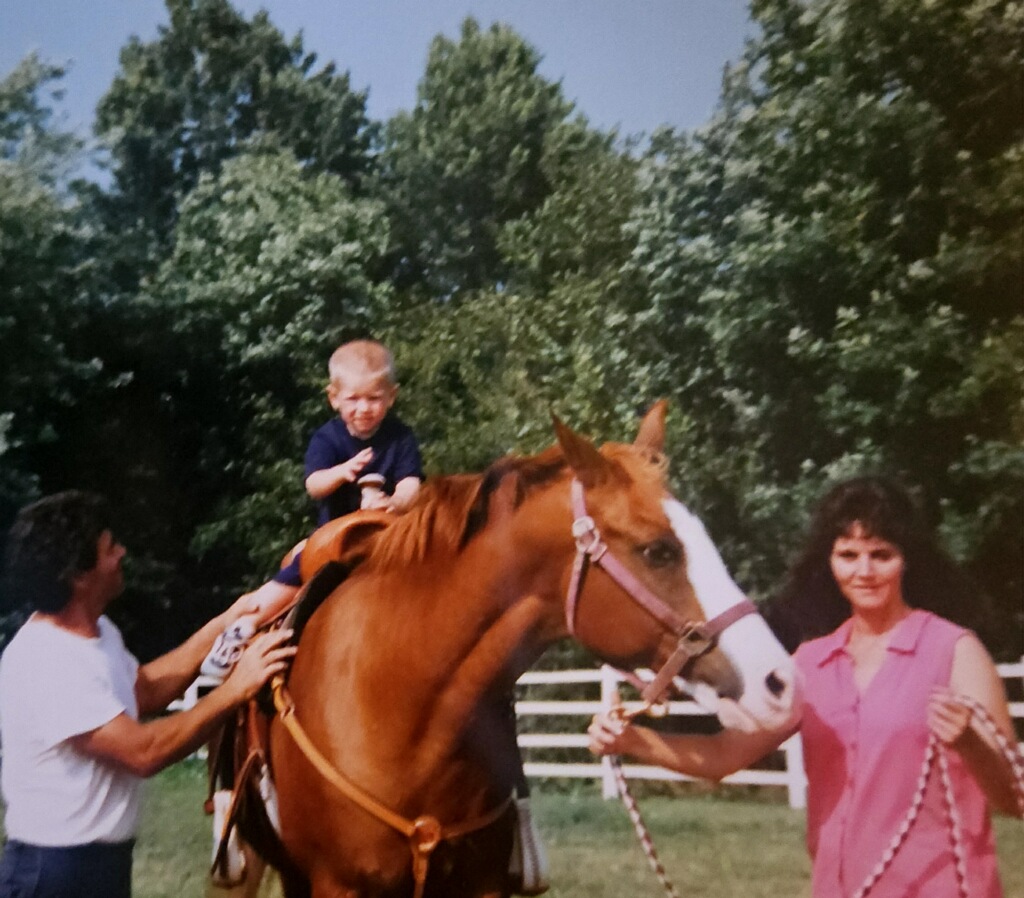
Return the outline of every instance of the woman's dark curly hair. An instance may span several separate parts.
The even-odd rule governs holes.
[[[839,483],[827,493],[816,508],[803,548],[792,565],[780,594],[771,603],[769,615],[772,624],[790,649],[801,641],[828,634],[850,616],[850,606],[840,590],[831,571],[830,558],[835,539],[850,533],[855,524],[859,524],[868,536],[885,540],[896,546],[904,556],[903,597],[909,606],[929,610],[947,617],[969,617],[970,607],[980,596],[967,576],[937,543],[931,529],[908,491],[894,480],[880,476],[863,476]]]
[[[97,543],[102,533],[110,528],[110,512],[105,498],[92,493],[73,490],[51,495],[21,509],[17,515],[9,533],[6,554],[6,581],[12,594],[35,610],[52,613],[61,611],[71,599],[74,576],[94,567],[97,561]]]

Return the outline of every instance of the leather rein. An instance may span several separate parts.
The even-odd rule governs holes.
[[[433,815],[422,815],[414,819],[407,818],[391,810],[359,786],[340,773],[312,742],[296,717],[294,704],[286,688],[283,675],[278,674],[272,682],[273,700],[282,724],[291,735],[301,752],[327,782],[373,817],[395,830],[406,838],[411,849],[416,898],[422,898],[431,856],[441,841],[454,839],[491,825],[504,815],[512,803],[512,795],[486,814],[455,824],[443,824]]]
[[[576,555],[566,597],[565,611],[569,634],[576,637],[576,619],[585,576],[591,564],[598,566],[629,595],[631,599],[676,637],[677,646],[649,683],[643,684],[635,676],[624,673],[625,678],[638,687],[646,709],[662,706],[675,678],[693,661],[713,649],[720,634],[730,626],[747,615],[758,613],[755,605],[745,598],[710,620],[700,622],[685,619],[649,589],[613,555],[602,539],[594,520],[587,512],[583,485],[575,478],[571,485],[571,501],[574,518],[572,532],[576,545]]]

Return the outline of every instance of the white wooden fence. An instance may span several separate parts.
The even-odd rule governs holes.
[[[566,731],[551,733],[521,733],[517,740],[522,748],[562,748],[585,749],[588,741],[585,731],[592,715],[611,707],[614,693],[621,681],[615,669],[605,666],[599,669],[591,669],[527,672],[517,681],[521,685],[577,685],[594,693],[593,697],[576,700],[544,700],[524,699],[516,702],[516,716],[579,716],[579,724]],[[806,805],[806,781],[804,776],[801,739],[797,733],[779,748],[785,763],[782,770],[747,769],[725,778],[724,783],[785,787],[790,806],[798,809]],[[609,760],[596,758],[588,762],[525,762],[526,776],[578,778],[600,780],[604,797],[613,798],[617,794]],[[639,780],[684,780],[688,778],[664,768],[626,763],[622,766],[628,778]],[[214,682],[201,677],[193,683],[183,697],[171,705],[169,710],[181,710],[194,704],[200,692],[213,686]],[[670,703],[669,715],[710,717],[707,711],[690,700]],[[1024,679],[1024,656],[1019,663],[997,665],[1003,680]],[[1024,701],[1012,701],[1010,705],[1011,715],[1017,720],[1024,720]],[[636,707],[638,703],[626,701],[626,708]]]
[[[585,730],[591,715],[611,708],[614,692],[622,680],[614,669],[606,666],[599,669],[527,672],[517,681],[522,685],[578,684],[600,692],[591,699],[542,701],[529,699],[516,702],[516,716],[580,716],[580,724],[572,732],[520,734],[518,741],[522,748],[585,748],[588,742]],[[724,783],[764,785],[785,787],[790,807],[803,808],[806,804],[806,785],[800,736],[796,733],[779,748],[785,763],[782,770],[746,769],[723,779]],[[526,775],[536,777],[562,777],[601,780],[603,797],[614,798],[617,794],[609,760],[596,758],[590,762],[526,762]],[[653,780],[685,780],[690,778],[663,768],[625,763],[623,768],[627,778]],[[670,715],[711,717],[707,711],[690,700],[670,703]],[[1003,680],[1024,679],[1024,656],[1019,663],[997,665]],[[1024,719],[1024,701],[1012,701],[1010,705],[1011,715],[1017,720]],[[638,703],[626,701],[626,709],[638,707]]]

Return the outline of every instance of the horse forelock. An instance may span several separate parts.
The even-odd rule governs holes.
[[[662,453],[637,447],[631,444],[607,443],[601,447],[601,452],[613,465],[620,476],[625,475],[639,490],[648,491],[659,500],[666,485],[668,465],[667,459]]]

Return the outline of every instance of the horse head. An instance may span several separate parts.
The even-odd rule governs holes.
[[[633,445],[607,444],[600,449],[555,418],[556,437],[574,478],[570,488],[576,555],[566,592],[566,629],[598,655],[619,667],[651,666],[658,672],[646,698],[654,702],[678,674],[696,700],[719,717],[724,726],[746,730],[782,726],[798,711],[799,691],[794,663],[731,577],[700,520],[668,492],[665,481],[664,436],[665,404],[660,402],[645,416]]]

